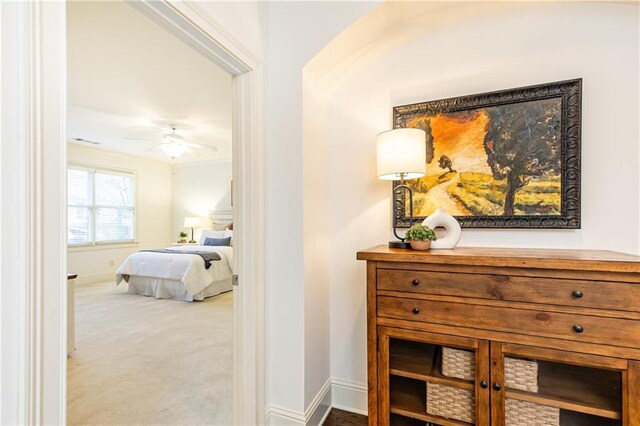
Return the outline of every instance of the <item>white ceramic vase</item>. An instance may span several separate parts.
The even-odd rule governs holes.
[[[422,224],[431,228],[441,227],[445,228],[446,232],[445,236],[432,242],[431,249],[452,249],[457,245],[461,237],[461,227],[458,221],[452,216],[439,207],[438,209],[424,220]]]

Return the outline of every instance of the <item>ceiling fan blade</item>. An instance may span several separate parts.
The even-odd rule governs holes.
[[[149,141],[153,142],[159,140],[156,138],[151,139],[147,138],[136,138],[128,137],[124,137],[121,139],[128,140],[132,140],[145,141]]]
[[[185,145],[192,148],[204,148],[212,150],[216,152],[218,151],[217,147],[210,145],[201,144],[193,142],[185,142]]]
[[[161,143],[159,144],[158,144],[154,146],[153,147],[146,150],[147,152],[152,151],[162,146],[163,145],[165,145],[165,143]]]
[[[102,142],[81,138],[72,138],[71,141],[78,143],[88,144],[93,145],[102,145]]]

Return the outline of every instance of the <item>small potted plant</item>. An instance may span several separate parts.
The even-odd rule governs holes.
[[[185,232],[183,231],[179,233],[180,240],[179,238],[178,243],[185,243],[187,242],[187,238],[188,234]]]
[[[413,250],[428,250],[431,246],[431,242],[437,239],[435,232],[432,228],[421,224],[415,224],[405,233],[405,238],[410,244]]]

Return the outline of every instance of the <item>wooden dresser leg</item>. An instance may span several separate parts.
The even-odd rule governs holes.
[[[378,349],[377,334],[378,332],[376,318],[377,313],[376,296],[376,262],[369,261],[367,264],[367,335],[368,373],[368,426],[377,426],[378,422],[378,390],[377,365]]]
[[[623,416],[625,420],[625,426],[631,426],[640,425],[640,361],[629,361],[626,379],[626,385],[624,390],[626,393],[626,407],[622,407],[624,411],[626,408],[627,415]]]
[[[389,367],[389,339],[388,329],[384,328],[381,328],[378,336],[378,387],[377,426],[390,426],[390,390]]]

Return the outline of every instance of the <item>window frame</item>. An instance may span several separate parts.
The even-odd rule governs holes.
[[[67,170],[76,170],[89,172],[91,175],[91,204],[87,206],[83,205],[73,205],[69,203],[69,199],[67,194],[67,210],[71,207],[89,208],[90,214],[90,241],[85,243],[69,243],[67,232],[67,246],[69,249],[108,248],[104,246],[128,246],[137,244],[138,226],[138,188],[137,173],[135,170],[116,168],[79,163],[68,163]],[[96,173],[101,173],[113,175],[121,175],[133,178],[133,215],[133,234],[131,239],[103,241],[96,241],[96,234],[97,212],[99,208],[124,208],[119,206],[96,205]],[[68,180],[66,180],[66,189],[68,192]]]

